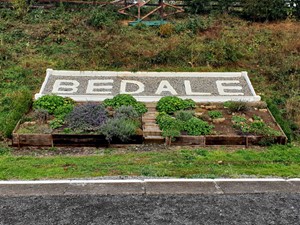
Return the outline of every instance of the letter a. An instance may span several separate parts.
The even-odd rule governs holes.
[[[167,80],[162,80],[159,85],[155,94],[157,95],[161,95],[162,92],[169,92],[173,95],[177,95],[177,92],[175,90],[170,84]]]

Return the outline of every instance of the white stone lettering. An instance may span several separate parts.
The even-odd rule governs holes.
[[[138,94],[143,92],[144,90],[145,85],[141,82],[133,80],[122,80],[120,86],[120,93],[123,94]],[[127,84],[133,84],[137,86],[137,89],[134,91],[128,91],[126,90]]]
[[[237,80],[217,80],[216,83],[218,91],[220,95],[230,95],[235,96],[244,95],[244,93],[240,92],[227,92],[224,90],[242,90],[242,87],[240,86],[223,86],[223,84],[238,84],[241,82]]]
[[[211,95],[211,93],[193,92],[191,88],[191,84],[189,80],[184,80],[184,84],[186,93],[188,95],[193,95],[197,96],[197,95],[199,96],[206,95],[204,96]]]
[[[160,95],[163,92],[169,92],[173,95],[177,95],[177,92],[175,90],[167,80],[162,80],[159,85],[159,87],[158,87],[156,92],[155,93],[156,95]]]
[[[78,86],[81,84],[78,81],[74,80],[56,80],[53,86],[52,93],[59,94],[67,94],[76,93],[78,90]]]
[[[86,91],[87,94],[109,94],[112,92],[110,91],[102,91],[105,90],[109,90],[113,88],[113,86],[111,85],[102,85],[105,84],[109,84],[115,82],[111,79],[107,80],[90,80],[88,81],[88,85]]]

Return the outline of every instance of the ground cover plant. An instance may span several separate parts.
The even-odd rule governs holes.
[[[110,143],[113,138],[117,138],[124,142],[128,140],[137,133],[141,126],[141,115],[147,110],[144,104],[136,101],[132,96],[126,95],[118,95],[113,99],[105,100],[107,108],[104,104],[90,102],[77,104],[72,99],[54,95],[44,95],[44,96],[33,102],[33,111],[31,112],[23,118],[19,127],[16,132],[20,134],[49,134],[54,133],[77,134],[98,134],[105,135],[106,140]],[[113,103],[117,102],[119,105],[116,106],[113,104],[109,105],[107,102]],[[114,109],[109,107],[113,105]]]
[[[123,17],[118,16],[115,9],[108,8],[84,7],[74,10],[63,4],[59,7],[51,9],[33,9],[20,13],[10,8],[0,8],[0,132],[1,138],[10,137],[11,133],[17,122],[30,107],[33,94],[37,93],[43,81],[47,68],[78,70],[123,70],[136,71],[140,70],[155,71],[248,71],[252,83],[257,93],[263,97],[268,102],[270,109],[291,141],[300,129],[294,112],[297,108],[297,103],[292,103],[299,94],[299,73],[300,49],[298,39],[300,31],[299,23],[296,19],[299,7],[283,21],[261,23],[252,21],[250,13],[242,19],[227,14],[226,1],[222,1],[225,5],[219,8],[226,13],[216,15],[210,10],[203,10],[210,15],[201,15],[184,14],[180,17],[175,17],[168,19],[173,23],[168,28],[168,34],[159,35],[160,28],[151,27],[130,27],[124,24]],[[271,16],[275,19],[281,19],[280,15]],[[54,126],[59,126],[60,121],[54,121]],[[268,7],[272,7],[264,1],[259,1]],[[103,15],[110,15],[104,21]],[[101,16],[97,16],[97,11],[101,12]],[[288,104],[289,109],[285,110]]]
[[[207,148],[185,149],[166,149],[147,151],[133,149],[95,149],[88,155],[71,156],[55,148],[51,148],[48,150],[39,151],[39,157],[36,157],[37,151],[19,151],[18,155],[13,155],[7,148],[0,146],[0,180],[19,179],[53,179],[91,177],[108,176],[140,176],[163,177],[167,176],[171,177],[186,178],[207,178],[228,177],[232,178],[243,177],[286,177],[291,178],[300,176],[300,148],[296,146],[279,146],[275,145],[271,147],[255,149],[236,149],[226,150],[223,148],[211,149]]]

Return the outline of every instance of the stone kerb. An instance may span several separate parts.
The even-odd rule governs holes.
[[[35,99],[47,94],[55,94],[66,97],[70,97],[76,101],[80,102],[91,101],[101,101],[107,98],[111,98],[118,94],[132,94],[138,101],[147,102],[157,102],[161,97],[171,95],[180,97],[184,99],[188,98],[198,102],[212,102],[239,101],[255,102],[260,100],[260,96],[256,95],[254,89],[246,72],[209,72],[205,73],[193,72],[135,72],[91,71],[68,71],[48,69],[46,77],[39,93],[35,95]]]

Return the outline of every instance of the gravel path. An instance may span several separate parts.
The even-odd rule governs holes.
[[[64,224],[106,224],[136,224],[140,225],[145,224],[182,224],[186,225],[191,224],[241,224],[246,225],[250,224],[259,225],[273,224],[278,225],[284,224],[293,225],[300,224],[300,194],[249,194],[247,195],[167,195],[133,196],[128,195],[124,196],[73,196],[41,197],[14,197],[16,198],[2,197],[0,200],[0,224],[5,225],[24,224],[28,225],[53,224],[57,225]]]

